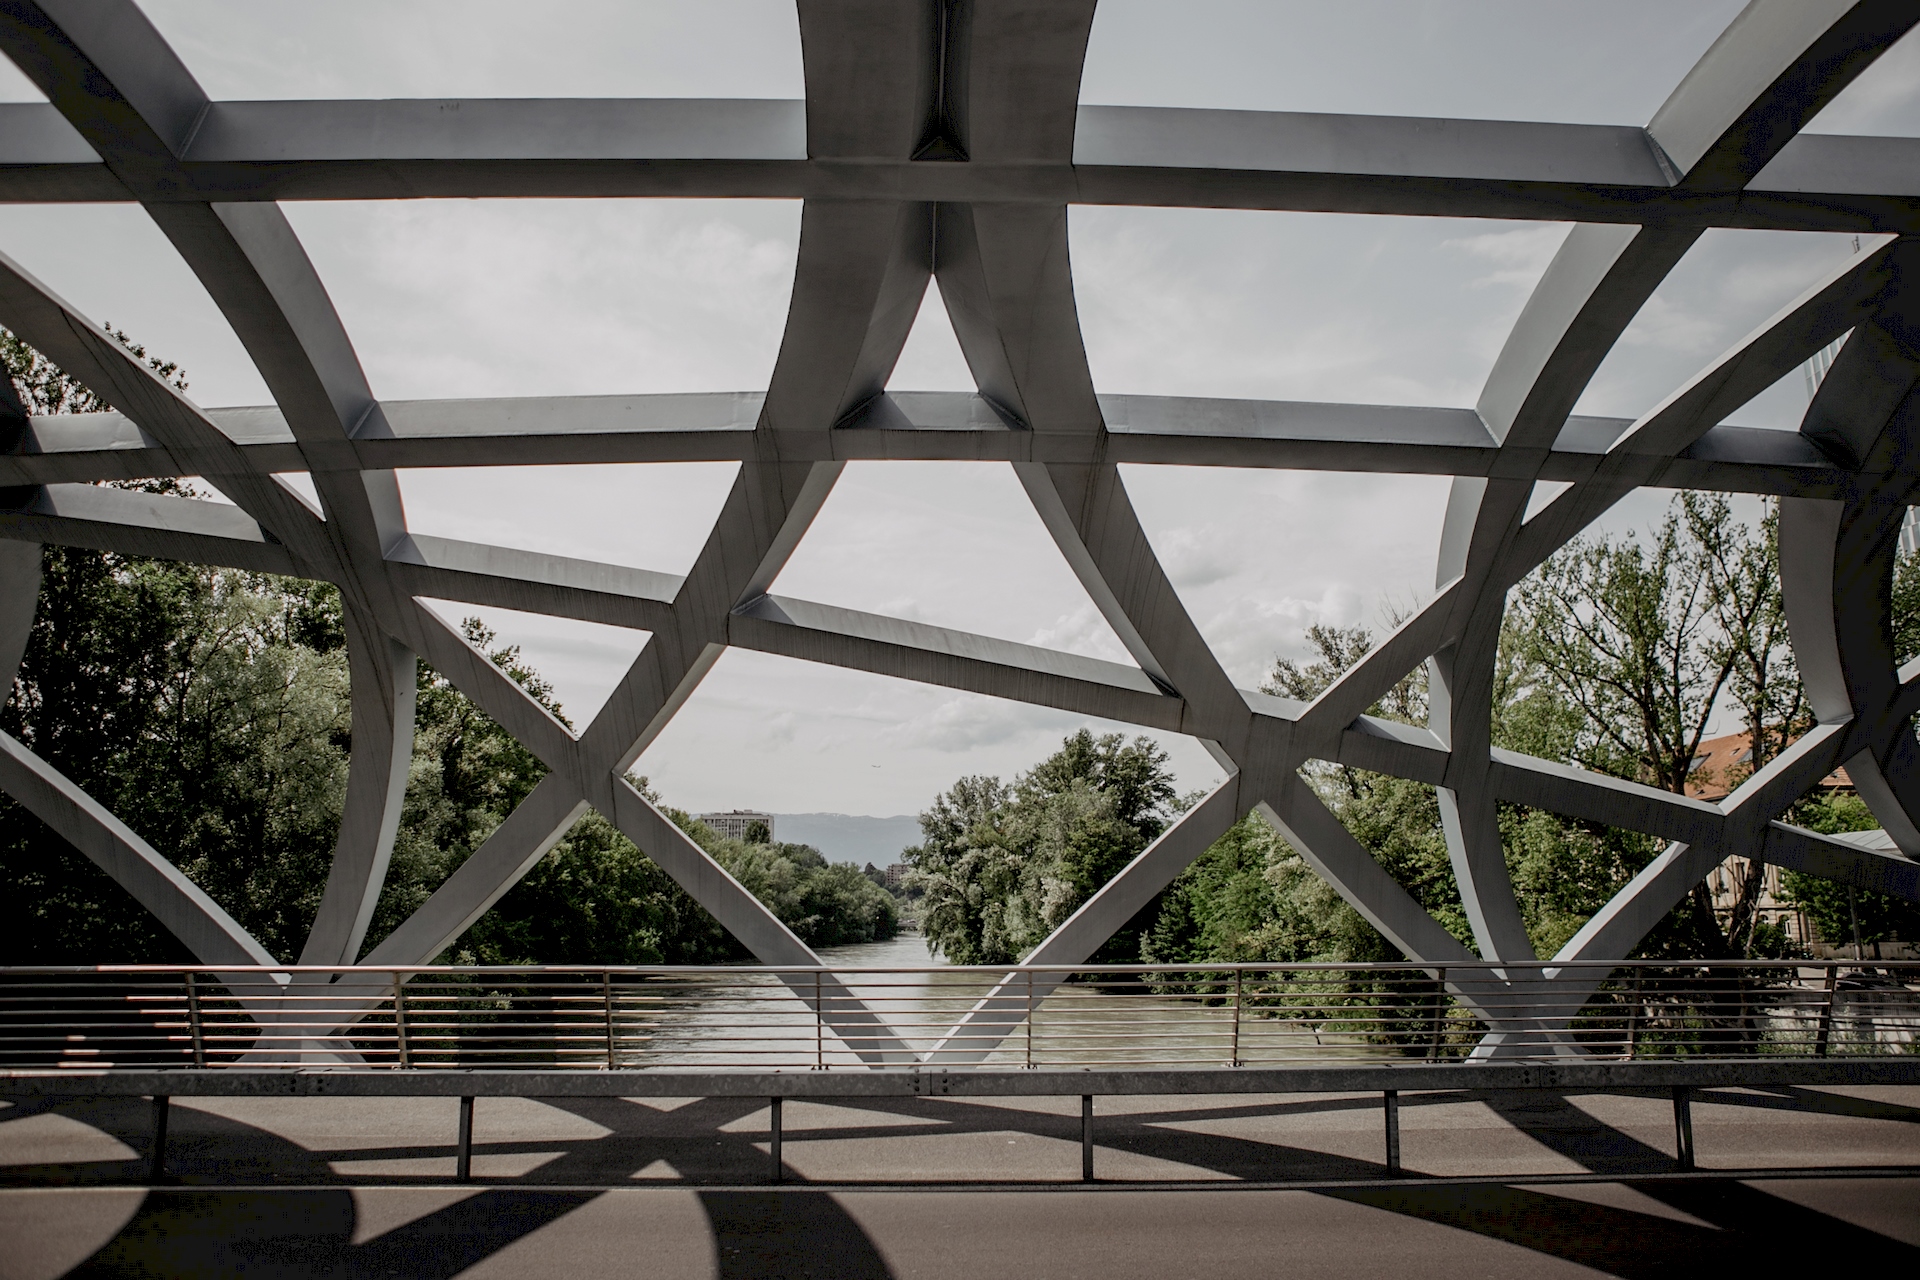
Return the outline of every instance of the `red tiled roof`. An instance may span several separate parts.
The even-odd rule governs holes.
[[[1698,746],[1686,790],[1687,796],[1712,801],[1722,799],[1751,772],[1751,734],[1743,732],[1704,740]],[[1844,769],[1838,769],[1821,780],[1820,787],[1832,789],[1852,789],[1852,783]]]

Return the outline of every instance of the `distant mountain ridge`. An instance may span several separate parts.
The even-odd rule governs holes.
[[[800,814],[773,814],[776,839],[783,842],[806,844],[815,847],[831,862],[848,862],[863,865],[869,862],[881,867],[899,861],[902,849],[920,843],[921,832],[917,816],[908,815],[881,817],[835,813],[804,813]]]

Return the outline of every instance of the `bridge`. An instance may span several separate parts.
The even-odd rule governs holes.
[[[1920,899],[1920,674],[1895,651],[1885,603],[1901,525],[1914,499],[1916,145],[1912,139],[1818,135],[1802,128],[1920,19],[1906,3],[1754,0],[1640,127],[1081,105],[1092,0],[799,1],[805,100],[245,101],[213,100],[132,0],[23,0],[0,7],[0,48],[46,100],[0,105],[0,201],[139,204],[203,286],[262,374],[274,404],[226,410],[197,406],[12,259],[0,257],[0,322],[116,406],[110,414],[41,417],[8,407],[0,486],[0,677],[16,672],[35,613],[43,545],[86,547],[325,580],[341,591],[352,677],[353,755],[331,875],[295,965],[274,956],[169,860],[25,744],[0,736],[0,787],[113,877],[190,951],[182,1012],[212,999],[185,1063],[82,1074],[18,1063],[6,1131],[78,1115],[125,1135],[125,1089],[165,1100],[153,1071],[180,1071],[180,1095],[244,1078],[449,1080],[399,1055],[408,990],[590,808],[603,814],[740,940],[826,1044],[859,1058],[817,1076],[995,1069],[1101,945],[1239,819],[1256,810],[1407,959],[1434,1003],[1472,1031],[1447,1079],[1603,1057],[1582,1021],[1650,929],[1729,855]],[[726,648],[752,650],[1193,736],[1227,776],[1025,958],[968,1001],[928,1043],[810,949],[625,780]],[[432,197],[797,198],[804,202],[795,282],[770,383],[734,394],[382,402],[280,202]],[[1505,342],[1473,409],[1110,395],[1094,385],[1075,309],[1067,205],[1152,205],[1575,222]],[[1506,592],[1591,522],[1648,485],[1778,497],[1780,570],[1793,647],[1817,723],[1723,800],[1709,803],[1492,747],[1489,692]],[[1310,704],[1236,688],[1180,601],[1127,495],[1122,463],[1452,476],[1432,599]],[[848,462],[1002,460],[1133,662],[1109,662],[770,593]],[[715,526],[684,577],[442,538],[407,528],[396,468],[706,460],[740,464]],[[1575,415],[1575,405],[1636,314],[1710,228],[1854,232],[1863,248],[1635,421]],[[458,870],[376,947],[363,946],[395,840],[412,744],[415,658],[429,662],[548,766],[546,778]],[[1553,956],[1534,954],[1506,868],[1497,820],[1502,802],[1650,834],[1666,849]],[[430,598],[621,626],[650,636],[593,722],[572,733],[424,604]],[[1470,949],[1391,877],[1300,776],[1319,760],[1434,785],[1471,932]],[[1893,1126],[1896,1169],[1911,1160],[1909,1096],[1809,1052],[1785,1085],[1757,1065],[1715,1108],[1792,1108],[1822,1124],[1838,1116]],[[1903,1227],[1721,1186],[1731,1217],[1692,1199],[1634,1217],[1737,1224],[1754,1255],[1773,1215],[1884,1254]],[[938,289],[975,382],[975,393],[888,393],[886,384],[929,284]],[[1792,826],[1782,815],[1842,767],[1894,844],[1888,852]],[[1728,426],[1731,413],[1845,338],[1797,433]],[[846,1245],[848,1210],[722,1197],[707,1202],[712,1223],[791,1219]],[[1427,727],[1374,719],[1366,709],[1422,663],[1437,695]],[[146,1248],[200,1211],[158,1192],[112,1247]],[[558,1219],[592,1199],[574,1192],[473,1202],[488,1219]],[[205,476],[231,503],[100,487],[102,479]],[[210,1036],[226,1015],[246,1019],[252,1063],[222,1068]],[[1471,1210],[1393,1190],[1388,1213],[1457,1225]],[[416,1220],[504,1250],[512,1241],[435,1207]],[[387,1017],[397,1059],[379,1071],[359,1037]],[[252,1139],[286,1155],[317,1148],[263,1124]],[[103,1212],[44,1196],[41,1224]],[[696,1113],[724,1130],[750,1113],[731,1103]],[[339,1219],[347,1202],[328,1189],[301,1203]],[[327,1001],[355,1005],[324,1025],[301,1020]],[[896,1267],[869,1247],[841,1271]],[[76,1165],[62,1128],[47,1169]],[[316,504],[275,478],[309,475]]]

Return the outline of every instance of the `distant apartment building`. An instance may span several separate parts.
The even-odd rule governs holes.
[[[885,886],[889,891],[897,891],[902,887],[909,868],[906,864],[894,863],[886,867],[884,872]]]
[[[1816,937],[1805,912],[1782,896],[1782,870],[1776,866],[1756,866],[1739,854],[1726,859],[1710,873],[1707,881],[1716,914],[1724,922],[1733,912],[1750,873],[1763,877],[1753,906],[1762,920],[1781,926],[1791,941],[1817,956],[1853,955],[1848,939]],[[1701,741],[1690,768],[1686,791],[1690,797],[1715,802],[1723,800],[1753,772],[1750,734],[1743,732]],[[1833,838],[1880,853],[1898,856],[1900,850],[1883,830],[1841,833]],[[1845,768],[1838,768],[1821,780],[1818,788],[1827,791],[1853,791],[1853,784]],[[1875,957],[1903,958],[1914,951],[1910,942],[1872,944]]]
[[[764,824],[767,842],[774,841],[774,817],[767,813],[737,809],[732,811],[698,814],[699,820],[723,837],[745,841],[748,837],[748,828],[755,823]]]
[[[1716,802],[1724,799],[1753,772],[1751,736],[1745,731],[1701,741],[1690,765],[1686,793],[1693,798]],[[1850,791],[1854,788],[1844,768],[1839,768],[1821,780],[1819,788],[1829,791],[1839,790]]]

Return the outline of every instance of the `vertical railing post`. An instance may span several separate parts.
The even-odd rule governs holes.
[[[1695,1167],[1694,1135],[1691,1122],[1690,1099],[1691,1089],[1687,1086],[1676,1086],[1673,1090],[1673,1107],[1676,1132],[1677,1164],[1682,1171],[1692,1171]]]
[[[1240,1046],[1244,969],[1236,968],[1234,986],[1231,1048],[1229,1065],[1236,1068],[1240,1066]]]
[[[1437,970],[1437,985],[1434,997],[1431,1021],[1430,1044],[1428,1062],[1435,1062],[1439,1061],[1442,1044],[1444,1016],[1446,1001],[1446,969],[1442,967]]]
[[[157,1185],[163,1181],[168,1130],[170,1096],[156,1093],[152,1099],[152,1144],[149,1157],[149,1183]]]
[[[200,1069],[206,1066],[204,1038],[200,1004],[195,976],[191,971],[185,975],[186,1002],[193,1066]]]
[[[603,971],[603,992],[607,1069],[614,1070],[618,1066],[615,1015],[610,971]]]
[[[1644,1010],[1644,993],[1645,969],[1636,969],[1632,998],[1630,1002],[1628,1015],[1629,1019],[1626,1058],[1631,1061],[1637,1057],[1637,1048],[1641,1022]]]
[[[1816,1057],[1825,1057],[1829,1055],[1834,1006],[1837,990],[1838,964],[1829,962],[1824,1001],[1821,1009],[1814,1051]]]
[[[394,981],[394,1012],[396,1036],[397,1065],[403,1069],[411,1067],[411,1059],[404,996],[404,976],[396,971],[393,975]]]
[[[783,1136],[782,1113],[783,1098],[775,1096],[770,1098],[770,1132],[771,1182],[780,1183],[783,1179],[782,1140]]]
[[[459,1097],[455,1181],[462,1183],[471,1181],[471,1158],[474,1106],[474,1098],[469,1096]]]
[[[1397,1177],[1402,1174],[1398,1090],[1384,1090],[1383,1095],[1383,1114],[1385,1133],[1386,1165],[1388,1175]]]
[[[1034,1010],[1034,982],[1032,970],[1028,969],[1026,973],[1026,980],[1025,1067],[1032,1070],[1034,1064],[1033,1056]]]
[[[824,1070],[824,1020],[822,975],[817,969],[814,975],[814,1009],[816,1016],[816,1057],[815,1070]]]
[[[1088,1182],[1094,1181],[1093,1158],[1093,1095],[1082,1095],[1081,1134],[1082,1158],[1082,1180]]]

